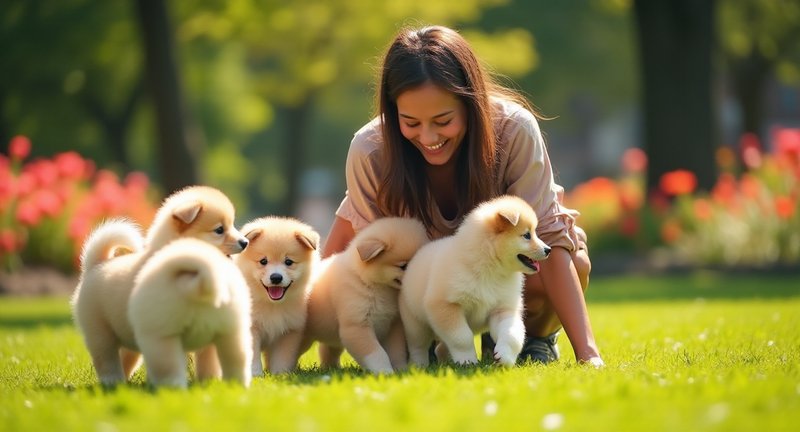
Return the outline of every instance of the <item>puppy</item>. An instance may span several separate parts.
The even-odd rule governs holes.
[[[523,344],[525,333],[522,317],[522,297],[523,275],[536,273],[539,269],[538,260],[544,260],[551,250],[536,236],[537,218],[531,207],[521,198],[510,196],[503,196],[483,203],[468,214],[454,235],[436,240],[423,247],[408,264],[400,296],[400,313],[404,327],[411,363],[421,367],[428,366],[428,348],[434,339],[440,340],[455,363],[466,364],[478,363],[474,343],[474,335],[488,329],[496,342],[494,360],[505,366],[514,365]]]
[[[250,295],[247,284],[235,264],[216,247],[196,238],[183,238],[171,242],[153,255],[140,270],[131,293],[127,315],[138,347],[143,355],[149,381],[155,386],[168,386],[185,388],[187,384],[187,353],[213,345],[216,356],[213,362],[221,367],[221,377],[235,381],[247,387],[251,380],[250,365],[253,355],[250,328]],[[210,367],[199,363],[207,360],[198,355],[198,369]]]
[[[309,300],[304,347],[303,352],[315,340],[320,342],[319,350],[322,367],[337,367],[342,349],[346,349],[362,368],[374,373],[390,373],[406,366],[406,349],[397,307],[398,292],[401,288],[401,280],[406,264],[421,246],[429,241],[423,224],[415,219],[391,217],[377,220],[358,233],[344,251],[324,259],[315,275]]]
[[[263,376],[261,356],[263,351],[270,372],[274,374],[293,370],[297,364],[307,313],[307,302],[310,286],[308,282],[319,260],[318,248],[320,236],[313,228],[295,219],[276,217],[265,217],[248,222],[241,230],[250,242],[246,250],[233,259],[246,280],[252,300],[252,328],[254,356],[251,369],[253,376]]]
[[[129,297],[137,274],[149,257],[172,240],[185,237],[197,238],[215,246],[227,255],[243,251],[249,241],[234,226],[234,206],[223,193],[211,187],[193,186],[178,191],[165,199],[158,211],[144,241],[137,227],[130,222],[115,220],[104,223],[89,236],[83,246],[80,279],[72,298],[73,316],[82,334],[100,382],[104,385],[111,385],[130,378],[141,360],[127,313]]]

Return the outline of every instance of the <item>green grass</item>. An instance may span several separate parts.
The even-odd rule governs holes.
[[[602,371],[576,366],[566,337],[559,340],[563,360],[550,366],[529,366],[507,369],[484,365],[470,368],[440,367],[422,371],[416,370],[385,378],[362,373],[351,364],[342,371],[321,371],[313,367],[315,356],[309,353],[302,360],[303,372],[286,376],[257,378],[249,390],[221,382],[193,385],[187,390],[149,390],[140,371],[132,383],[107,392],[98,386],[83,344],[70,319],[66,298],[30,299],[0,298],[0,429],[7,431],[52,430],[186,431],[207,430],[379,430],[492,431],[496,430],[709,431],[791,430],[800,424],[800,279],[795,275],[725,275],[718,273],[697,273],[678,276],[641,276],[594,278],[588,298],[595,333],[607,365]]]

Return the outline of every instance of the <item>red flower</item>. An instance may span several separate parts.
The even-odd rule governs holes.
[[[788,220],[792,218],[796,210],[797,205],[795,201],[791,197],[785,196],[779,196],[775,198],[775,207],[776,213],[781,219]]]
[[[9,229],[5,229],[0,232],[0,252],[5,253],[12,253],[16,251],[17,247],[17,237],[15,232]]]
[[[695,175],[690,171],[681,169],[665,173],[661,178],[659,184],[661,190],[668,196],[674,196],[693,193],[697,185],[697,180]]]
[[[634,238],[639,231],[640,225],[638,218],[634,214],[625,215],[621,222],[620,231],[625,237]]]
[[[30,153],[31,149],[31,143],[29,139],[25,136],[21,135],[17,135],[12,138],[9,144],[9,154],[12,160],[22,160],[28,157]]]

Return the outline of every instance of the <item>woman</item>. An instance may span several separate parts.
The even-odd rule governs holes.
[[[377,96],[378,113],[375,118],[356,133],[348,153],[346,169],[347,193],[339,208],[323,249],[324,257],[343,250],[356,232],[377,218],[394,215],[418,217],[434,238],[452,234],[465,214],[481,202],[501,194],[516,194],[530,203],[540,219],[536,234],[552,248],[551,256],[541,263],[541,273],[527,277],[524,285],[526,341],[519,359],[546,363],[558,359],[556,337],[562,324],[579,362],[602,366],[603,362],[596,345],[583,295],[591,267],[583,231],[574,224],[578,212],[562,207],[558,199],[563,189],[554,182],[550,161],[536,119],[526,101],[516,93],[495,83],[483,70],[467,42],[455,30],[438,26],[403,31],[396,36],[384,57]],[[484,352],[491,340],[484,336]]]

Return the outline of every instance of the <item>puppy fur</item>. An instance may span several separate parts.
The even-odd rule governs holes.
[[[270,372],[274,374],[290,371],[296,368],[307,315],[307,302],[310,288],[309,279],[320,259],[318,251],[320,236],[312,227],[295,219],[278,217],[263,217],[248,223],[241,229],[250,242],[247,249],[233,259],[247,281],[252,301],[252,327],[254,356],[251,369],[253,376],[262,376],[264,372],[261,359],[263,353]]]
[[[320,342],[319,350],[322,367],[337,367],[342,350],[346,349],[362,368],[374,373],[391,373],[406,366],[407,358],[404,338],[397,308],[398,293],[401,288],[401,280],[406,264],[421,246],[428,242],[427,232],[421,222],[415,219],[392,217],[376,220],[358,233],[344,251],[324,259],[315,275],[309,300],[304,350],[315,340]]]
[[[480,205],[468,214],[454,235],[436,240],[423,247],[408,264],[400,296],[400,311],[412,364],[423,367],[428,365],[428,349],[434,339],[441,341],[455,363],[468,364],[478,363],[473,336],[488,329],[496,344],[493,360],[505,366],[514,365],[523,344],[525,333],[522,317],[522,296],[523,274],[532,274],[539,271],[538,260],[544,260],[551,249],[536,236],[537,218],[531,207],[521,198],[510,196],[501,196]],[[437,349],[437,354],[442,355],[447,351]]]
[[[234,226],[234,206],[221,191],[205,186],[191,186],[176,192],[165,199],[157,212],[144,241],[136,225],[122,220],[113,220],[100,225],[84,242],[81,260],[81,276],[71,301],[74,319],[82,334],[100,382],[105,385],[112,385],[129,378],[139,365],[141,358],[127,314],[128,302],[136,275],[151,255],[173,240],[186,237],[197,238],[215,246],[227,255],[241,252],[249,242]]]
[[[235,381],[247,387],[251,380],[250,366],[253,355],[250,328],[250,295],[247,284],[235,264],[216,247],[196,238],[184,238],[173,241],[154,254],[144,265],[138,275],[131,295],[127,314],[138,346],[143,354],[149,382],[153,385],[185,388],[187,384],[187,352],[199,350],[212,344],[217,357],[213,362],[221,368],[222,379]],[[206,367],[199,364],[207,359],[197,356],[198,368]]]

